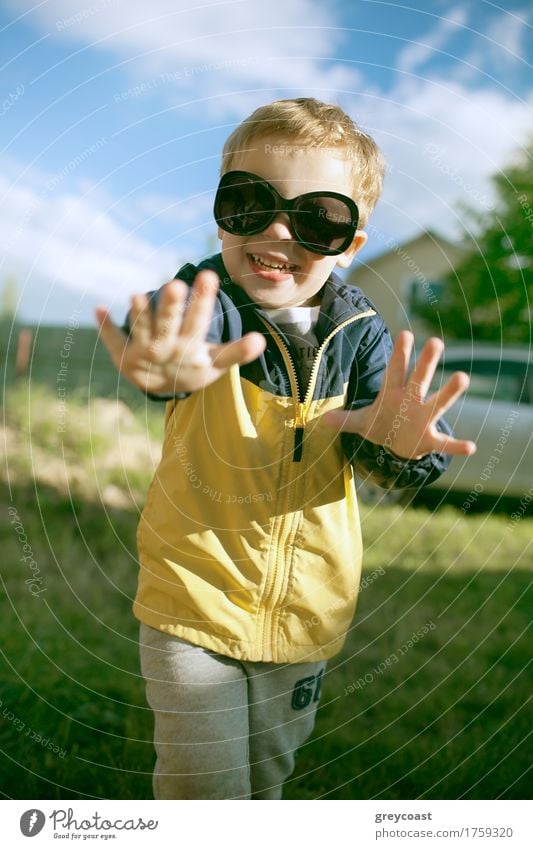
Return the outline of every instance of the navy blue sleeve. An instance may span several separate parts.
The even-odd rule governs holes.
[[[384,488],[417,488],[428,484],[437,479],[447,468],[451,460],[450,456],[435,451],[418,459],[409,460],[398,457],[385,447],[372,442],[356,434],[342,433],[341,438],[344,454],[352,463],[357,474],[365,478],[369,475],[373,481]],[[374,401],[381,387],[386,366],[392,350],[392,339],[382,320],[376,316],[369,321],[369,328],[358,347],[349,382],[346,409],[355,410],[368,405]],[[442,433],[451,434],[451,430],[445,419],[440,419],[436,425]]]

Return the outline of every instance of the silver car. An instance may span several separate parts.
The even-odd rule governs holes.
[[[530,366],[530,349],[485,344],[446,347],[441,369],[434,382],[434,389],[453,372],[460,370],[470,374],[470,385],[468,390],[445,415],[457,438],[472,439],[478,444],[476,453],[468,457],[454,457],[447,471],[430,486],[443,490],[467,492],[474,502],[481,494],[521,497],[533,484],[533,371]]]
[[[452,428],[456,437],[476,441],[477,452],[469,457],[455,456],[446,472],[432,484],[420,492],[421,496],[430,489],[451,492],[465,493],[465,501],[470,507],[482,496],[505,496],[520,498],[533,489],[533,371],[530,366],[531,355],[529,349],[485,344],[465,345],[446,346],[441,366],[435,376],[432,387],[433,392],[455,371],[466,371],[470,376],[469,390],[446,412],[446,419]],[[413,495],[413,490],[385,490],[368,480],[358,482],[359,495],[362,501],[372,504],[408,503]]]

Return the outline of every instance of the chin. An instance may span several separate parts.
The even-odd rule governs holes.
[[[250,298],[258,307],[268,309],[275,309],[282,306],[286,306],[286,301],[282,300],[273,300],[272,298],[265,296],[264,297],[256,293],[250,292],[247,293]]]
[[[241,287],[246,293],[251,300],[260,305],[274,308],[280,305],[284,305],[290,298],[287,293],[275,292],[269,288],[257,287],[239,283]]]

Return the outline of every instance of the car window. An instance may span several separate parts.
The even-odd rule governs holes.
[[[465,358],[463,359],[448,357],[444,365],[436,377],[434,382],[437,387],[447,380],[453,371],[464,371],[470,375],[470,384],[467,394],[467,398],[518,403],[531,403],[530,389],[527,378],[527,363],[509,360]]]

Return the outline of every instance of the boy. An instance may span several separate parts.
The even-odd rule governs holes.
[[[347,267],[366,240],[364,227],[381,191],[383,163],[377,147],[340,108],[303,98],[276,102],[256,110],[227,140],[214,210],[223,252],[195,266],[187,265],[156,294],[133,297],[125,338],[102,307],[97,313],[102,338],[121,373],[152,397],[167,399],[164,451],[139,526],[140,580],[133,611],[141,623],[141,664],[155,721],[154,796],[158,799],[278,799],[294,765],[294,753],[312,732],[326,660],[340,650],[353,617],[361,567],[361,537],[352,467],[388,486],[419,486],[436,478],[448,464],[442,454],[471,454],[474,444],[454,439],[440,417],[468,386],[468,376],[458,372],[432,397],[425,399],[443,344],[429,339],[408,379],[412,334],[401,332],[393,349],[382,319],[360,290],[343,283],[332,270]]]

